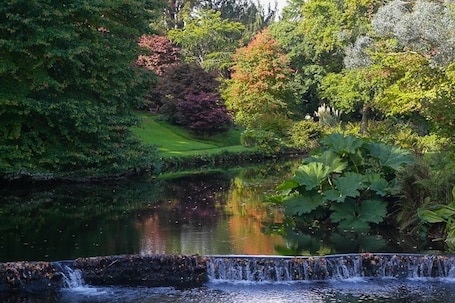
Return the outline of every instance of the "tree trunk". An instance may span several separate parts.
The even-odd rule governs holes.
[[[362,108],[362,116],[360,128],[360,133],[363,134],[367,133],[368,128],[369,116],[369,112],[370,108],[369,107],[365,102]]]

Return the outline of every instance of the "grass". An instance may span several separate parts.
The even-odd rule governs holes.
[[[202,154],[206,155],[215,154],[227,151],[230,152],[241,152],[249,149],[240,145],[240,130],[233,129],[225,133],[212,136],[198,137],[191,133],[190,131],[171,124],[165,121],[160,120],[159,116],[150,114],[146,112],[138,112],[138,116],[142,121],[142,125],[131,130],[141,139],[144,144],[155,145],[159,148],[163,158],[179,156],[188,156]]]

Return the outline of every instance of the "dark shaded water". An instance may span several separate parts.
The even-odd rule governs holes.
[[[281,222],[281,212],[264,203],[264,194],[274,192],[274,188],[292,173],[301,160],[295,159],[284,162],[269,162],[247,167],[186,175],[155,179],[149,176],[141,176],[113,182],[96,184],[62,184],[52,185],[36,184],[4,185],[0,190],[0,262],[23,260],[37,260],[50,261],[72,259],[80,257],[125,254],[189,254],[214,255],[218,254],[293,255],[320,255],[341,253],[374,252],[399,252],[416,253],[429,248],[419,239],[411,238],[392,230],[366,233],[338,232],[327,230],[310,229],[298,232],[285,226],[275,231],[271,222]]]

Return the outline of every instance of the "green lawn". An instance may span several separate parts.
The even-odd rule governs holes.
[[[199,138],[193,135],[189,131],[158,119],[158,116],[143,112],[137,113],[142,121],[141,127],[136,127],[131,130],[146,144],[156,145],[162,153],[162,157],[181,156],[185,156],[199,154],[213,154],[225,151],[234,152],[240,152],[248,149],[240,145],[240,130],[231,130],[226,133],[214,136],[203,138]]]

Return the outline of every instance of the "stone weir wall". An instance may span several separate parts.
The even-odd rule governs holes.
[[[198,287],[210,279],[233,280],[266,281],[313,280],[342,279],[356,277],[389,277],[394,278],[455,277],[455,256],[431,255],[367,254],[336,255],[321,257],[242,256],[130,255],[82,258],[71,261],[51,262],[22,262],[0,263],[0,293],[10,292],[42,294],[46,292],[56,292],[65,286],[65,279],[73,270],[79,270],[86,284],[95,285],[144,286],[148,287],[161,286],[173,286],[179,288]]]
[[[87,284],[94,285],[146,286],[150,287],[157,286],[192,287],[200,286],[207,281],[206,258],[198,256],[166,255],[122,255],[102,257],[82,258],[73,261],[51,262],[16,262],[0,263],[0,293],[22,293],[41,294],[45,292],[57,292],[64,286],[65,267],[81,270],[83,279]]]
[[[8,263],[0,263],[0,293],[13,292],[35,293],[39,293],[56,290],[61,288],[63,284],[63,276],[59,268],[55,264],[47,262],[10,262]]]
[[[114,285],[137,286],[146,286],[150,287],[157,286],[193,287],[202,285],[208,280],[206,268],[206,258],[195,255],[191,256],[175,255],[126,255],[122,256],[118,256],[87,258],[82,258],[78,259],[72,263],[71,268],[82,270],[82,277],[87,284],[94,285]]]

